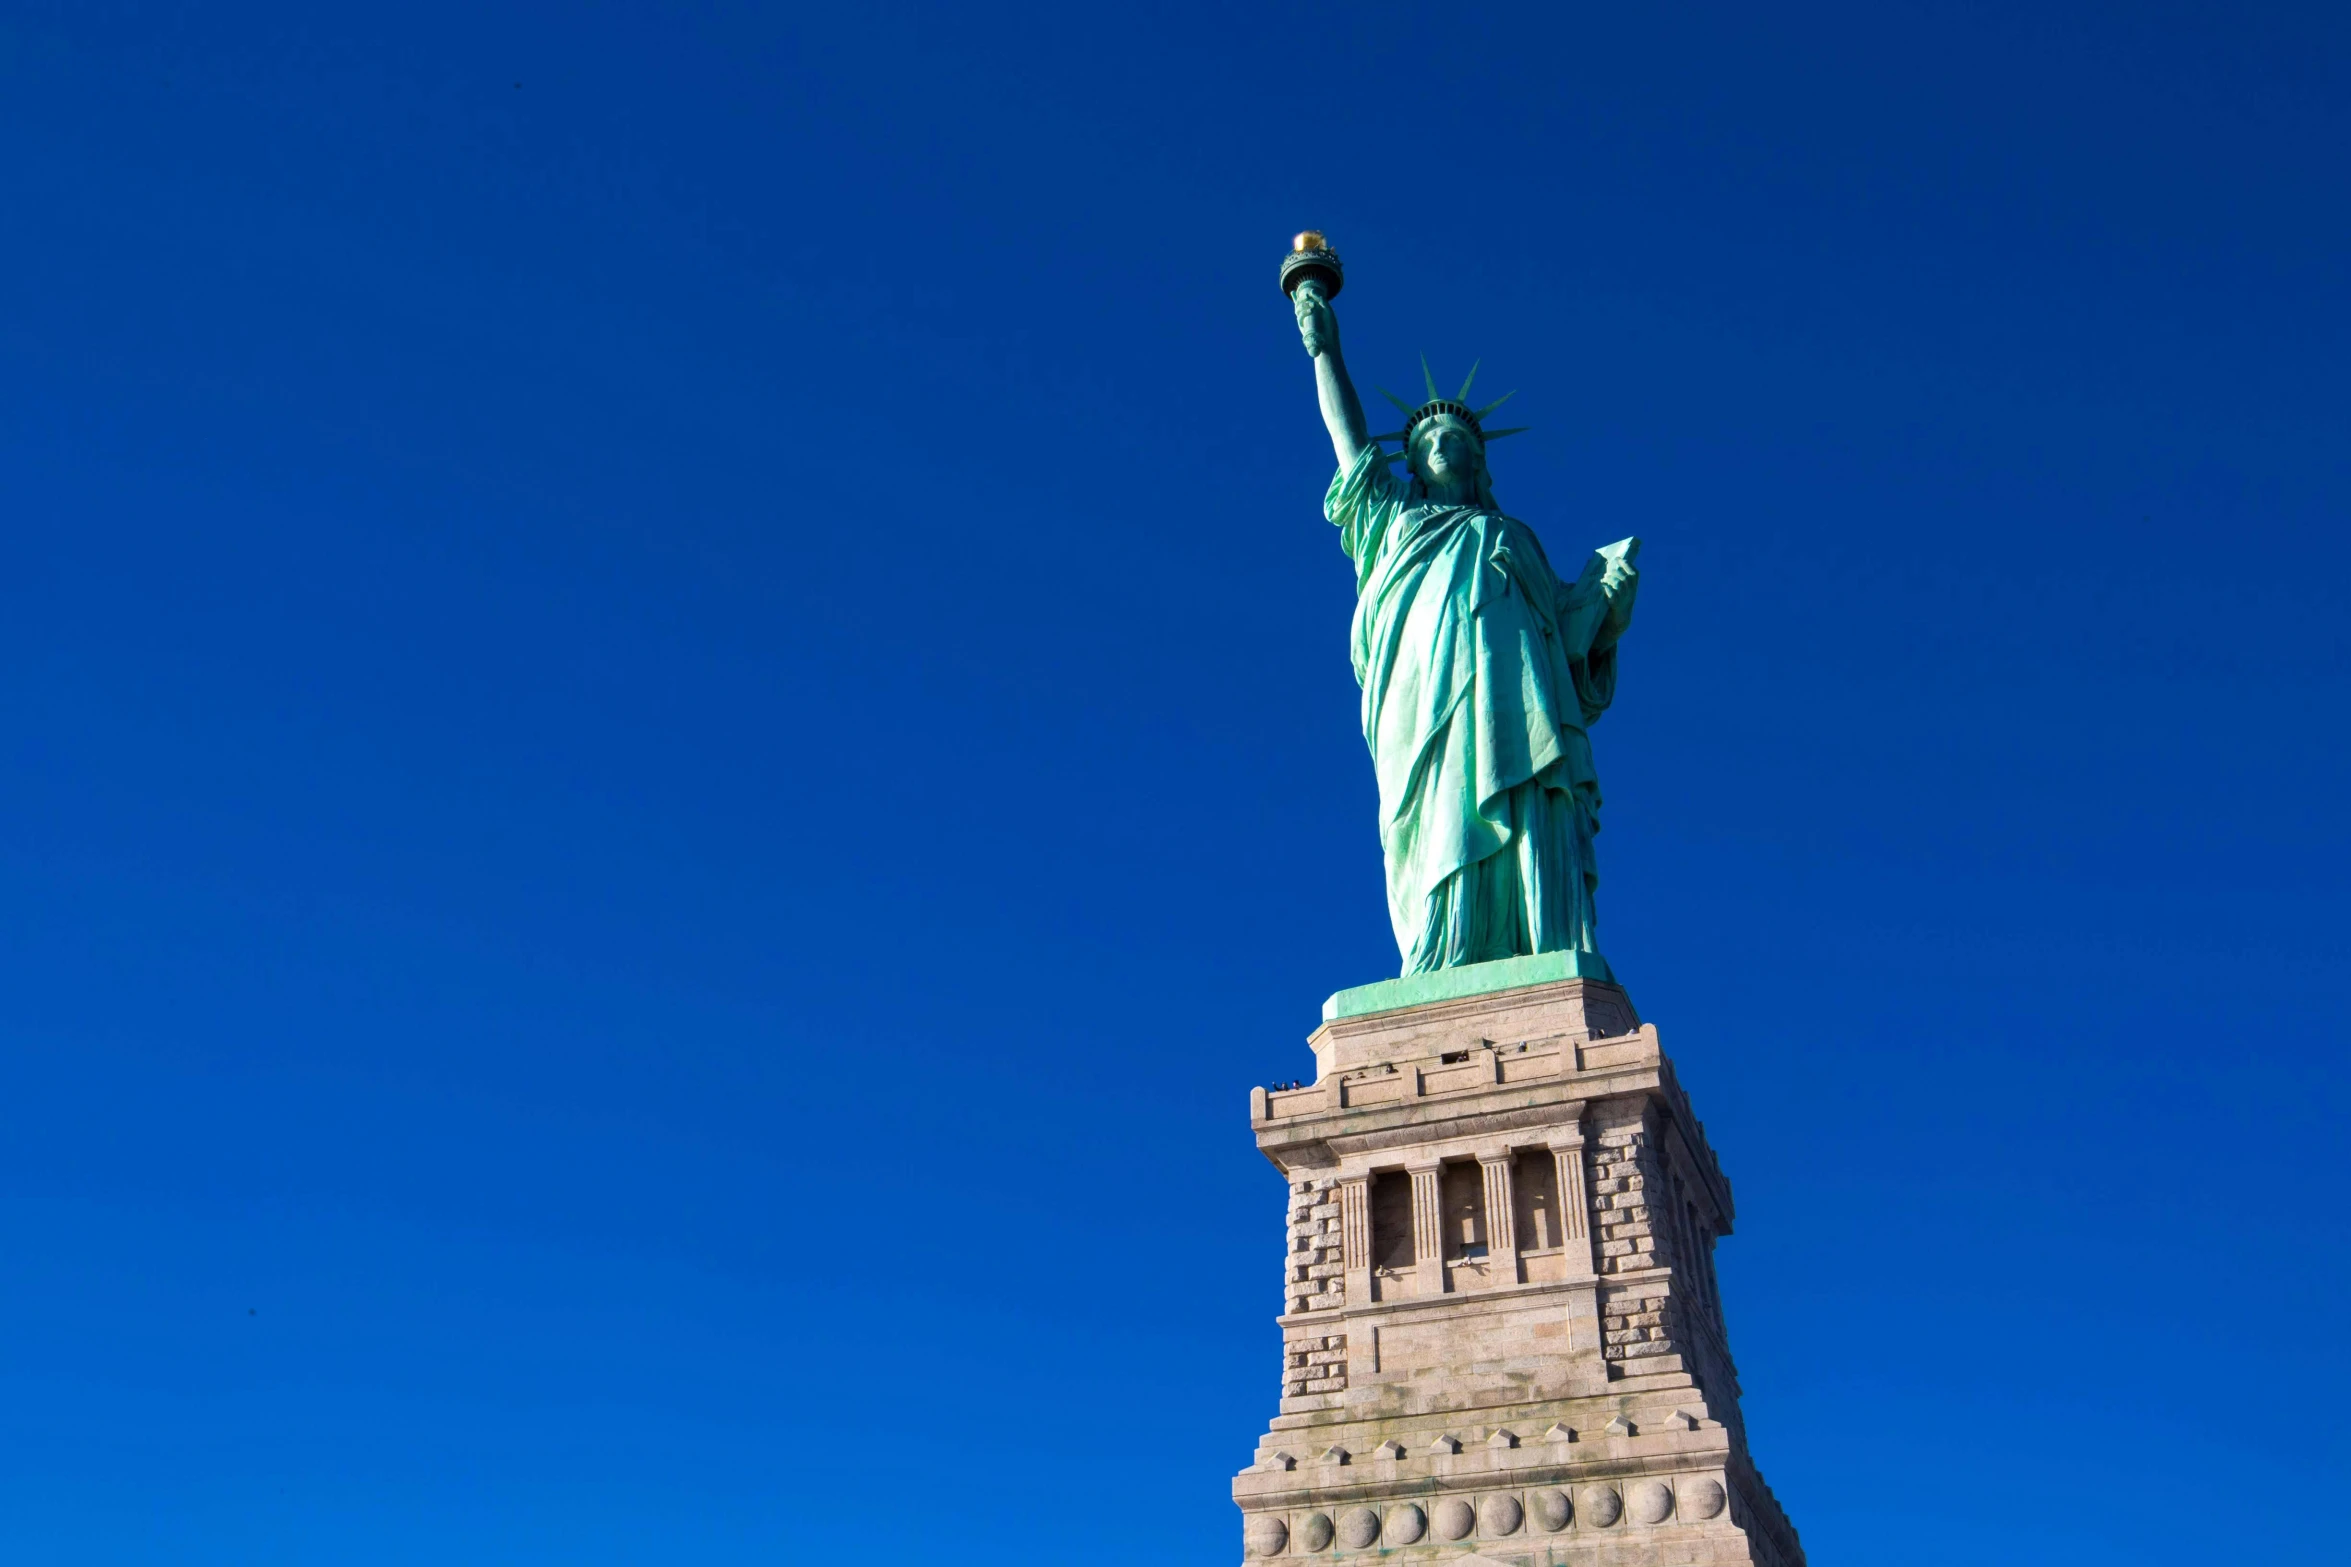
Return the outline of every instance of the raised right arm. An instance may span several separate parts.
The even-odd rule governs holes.
[[[1341,470],[1351,469],[1361,453],[1371,444],[1362,407],[1343,363],[1335,314],[1318,281],[1300,282],[1292,298],[1303,343],[1314,362],[1320,407]]]

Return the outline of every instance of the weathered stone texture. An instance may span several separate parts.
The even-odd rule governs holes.
[[[1606,1296],[1602,1322],[1606,1359],[1620,1361],[1675,1352],[1674,1332],[1669,1324],[1674,1305],[1669,1295],[1628,1291]]]
[[[1599,1242],[1600,1272],[1622,1273],[1659,1266],[1663,1262],[1648,1202],[1648,1189],[1658,1181],[1652,1135],[1644,1105],[1638,1118],[1626,1123],[1602,1126],[1592,1156],[1592,1228]]]
[[[1343,1391],[1347,1384],[1346,1335],[1309,1335],[1290,1338],[1285,1343],[1284,1395],[1290,1397]]]
[[[1293,1180],[1289,1207],[1286,1311],[1290,1313],[1337,1308],[1345,1304],[1340,1207],[1335,1180]]]

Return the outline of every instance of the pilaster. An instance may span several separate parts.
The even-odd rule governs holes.
[[[1367,1177],[1359,1174],[1340,1179],[1343,1259],[1346,1299],[1369,1303],[1373,1297],[1371,1280],[1372,1254],[1370,1224],[1369,1186]]]
[[[1406,1167],[1410,1178],[1417,1295],[1426,1298],[1444,1294],[1447,1286],[1441,1202],[1441,1165],[1433,1162]]]
[[[1555,1182],[1562,1233],[1564,1275],[1571,1278],[1591,1278],[1596,1275],[1590,1236],[1590,1201],[1585,1168],[1585,1142],[1581,1125],[1581,1104],[1574,1106],[1574,1118],[1547,1144],[1554,1161]]]
[[[1521,1281],[1514,1227],[1514,1196],[1511,1171],[1512,1153],[1506,1146],[1498,1151],[1479,1155],[1487,1231],[1488,1259],[1494,1282],[1498,1284],[1515,1284]]]

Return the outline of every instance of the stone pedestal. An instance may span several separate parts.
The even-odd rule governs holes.
[[[1504,988],[1374,1010],[1384,986],[1341,993],[1311,1039],[1320,1071],[1311,1087],[1253,1091],[1250,1112],[1259,1147],[1290,1182],[1280,1407],[1251,1464],[1232,1483],[1250,1560],[1572,1567],[1803,1565],[1800,1543],[1748,1456],[1710,1254],[1733,1220],[1730,1189],[1652,1028],[1613,982],[1579,976],[1526,985],[1523,972],[1490,965]]]

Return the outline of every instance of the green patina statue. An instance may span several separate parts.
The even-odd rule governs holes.
[[[1416,409],[1387,394],[1407,416],[1400,432],[1373,436],[1343,362],[1332,300],[1342,280],[1337,259],[1317,233],[1301,234],[1282,268],[1339,465],[1324,507],[1357,571],[1358,603],[1352,623],[1353,666],[1362,689],[1362,725],[1377,777],[1390,916],[1407,975],[1537,953],[1561,953],[1571,972],[1610,979],[1596,941],[1594,840],[1601,797],[1587,732],[1613,700],[1617,645],[1632,618],[1639,540],[1629,538],[1595,551],[1572,583],[1562,583],[1530,528],[1496,507],[1486,461],[1487,443],[1517,430],[1485,430],[1481,421],[1501,400],[1474,411],[1466,402],[1476,367],[1453,398],[1442,398],[1422,362],[1428,400]]]

